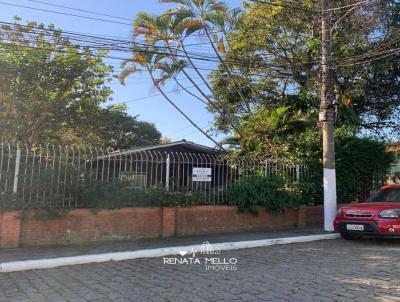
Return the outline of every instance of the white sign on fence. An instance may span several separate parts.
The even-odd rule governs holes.
[[[212,171],[211,168],[193,168],[192,176],[192,180],[195,182],[199,182],[202,181],[207,182],[211,182]]]

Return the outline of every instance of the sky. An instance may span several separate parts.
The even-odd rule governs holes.
[[[214,145],[191,125],[169,104],[160,96],[150,82],[148,74],[140,73],[132,76],[126,80],[127,84],[123,87],[117,80],[109,84],[113,91],[112,100],[106,104],[120,103],[125,102],[128,106],[128,113],[134,116],[138,116],[138,119],[154,123],[163,136],[167,137],[174,141],[183,139],[210,146]],[[71,16],[33,10],[35,8],[88,16],[95,18],[107,18],[82,12],[74,11],[27,0],[5,0],[0,2],[0,21],[7,22],[13,22],[13,16],[19,16],[24,21],[37,21],[46,24],[53,24],[64,30],[96,35],[118,36],[125,39],[130,37],[132,30],[131,25],[109,23],[96,20],[90,20]],[[157,0],[41,0],[49,3],[98,12],[132,20],[138,12],[147,12],[153,14],[158,14],[175,5],[169,4],[162,4]],[[203,129],[208,130],[212,125],[213,117],[206,109],[202,103],[196,100],[191,96],[182,91],[178,92],[174,91],[174,87],[167,85],[165,89],[176,103]],[[190,51],[209,55],[212,51],[203,38],[198,38],[195,45],[190,47]],[[215,64],[203,61],[198,63],[201,68],[208,69],[215,69]],[[104,60],[109,64],[115,66],[117,71],[121,69],[119,60]],[[232,8],[240,5],[241,0],[230,0],[226,1]],[[124,19],[109,19],[123,23],[131,23]],[[192,87],[188,80],[181,82],[187,87]],[[26,7],[14,7],[6,4],[20,5]],[[217,136],[217,139],[222,139],[222,136]]]

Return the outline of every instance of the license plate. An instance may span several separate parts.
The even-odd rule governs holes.
[[[347,230],[358,231],[364,231],[364,225],[354,224],[347,224],[346,227]]]

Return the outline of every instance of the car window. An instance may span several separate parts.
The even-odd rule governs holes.
[[[388,188],[379,191],[367,199],[367,202],[400,202],[400,188]]]

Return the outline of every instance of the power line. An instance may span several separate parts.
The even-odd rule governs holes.
[[[123,17],[111,15],[103,13],[86,10],[81,9],[68,6],[60,5],[55,4],[43,1],[33,0],[25,0],[27,1],[42,4],[55,7],[64,8],[71,10],[88,13],[105,17],[107,17],[124,20],[131,21],[132,21],[131,19]]]
[[[319,10],[313,9],[308,9],[303,7],[299,7],[299,3],[295,3],[290,1],[286,1],[282,0],[278,2],[277,1],[259,0],[250,0],[250,1],[262,4],[279,7],[292,9],[295,10],[314,13],[322,13],[322,10],[318,9]],[[337,11],[344,9],[351,9],[356,6],[358,6],[375,0],[364,0],[353,4],[341,6],[341,7],[328,8],[327,10],[328,12]]]
[[[245,67],[261,68],[265,67],[274,68],[290,67],[288,63],[287,65],[281,64],[280,65],[267,63],[265,64],[259,64],[251,63],[245,64],[245,61],[237,61],[227,60],[228,63],[235,64]],[[373,56],[381,53],[376,53],[372,52],[364,55],[345,58],[335,60],[339,62],[345,60],[355,60],[360,59],[364,57]],[[122,61],[135,62],[132,58],[113,56],[107,55],[109,56],[103,56],[103,58],[114,60]],[[202,57],[189,57],[196,60],[200,60],[208,62],[218,63],[218,60],[216,58]],[[14,46],[25,47],[33,49],[43,49],[43,47],[37,46],[36,47],[27,45],[15,44],[10,44],[4,43],[8,46]],[[132,53],[132,49],[128,48],[122,48],[124,49],[116,48],[108,48],[115,51],[126,52]],[[143,49],[139,52],[155,54],[165,54],[165,52],[154,51],[150,51],[147,49]],[[206,71],[215,71],[215,68],[198,67],[199,70]],[[100,50],[105,49],[93,46],[85,46],[95,50]],[[302,64],[309,63],[317,63],[317,61],[313,62],[302,62],[294,65],[302,66]],[[251,73],[248,75],[259,76],[263,76],[264,74]],[[186,56],[175,54],[174,56],[178,57],[182,57],[186,58]],[[273,72],[279,72],[279,70],[270,70]],[[60,50],[54,49],[54,51],[63,52]],[[193,69],[190,65],[187,68]],[[342,64],[338,66],[345,66],[345,64]],[[146,71],[144,70],[137,70],[140,71]],[[38,34],[37,32],[32,34]],[[395,43],[392,40],[391,43]]]
[[[357,61],[346,63],[338,65],[338,66],[349,67],[357,65],[359,65],[376,61],[390,56],[396,55],[400,53],[400,48],[394,48],[396,49],[391,49],[381,53],[378,57],[357,62]]]
[[[242,60],[226,60],[227,63],[234,64],[239,66],[257,68],[278,68],[271,71],[277,72],[279,68],[286,68],[290,67],[289,64],[274,64],[266,63],[262,64],[249,62],[246,62]],[[186,56],[177,54],[170,54],[154,50],[142,49],[136,53],[152,54],[156,55],[157,54],[176,57],[181,58],[186,58]],[[118,52],[127,52],[130,54],[132,53],[132,49],[109,48],[105,49],[100,47],[90,46],[82,46],[83,48],[87,47],[93,50],[110,50]],[[132,57],[124,57],[108,55],[101,56],[106,59],[130,62],[136,62]],[[202,61],[209,63],[218,63],[217,58],[195,56],[189,56],[190,59]],[[34,49],[44,49],[43,47],[18,44],[13,44],[7,44],[10,46],[16,46]],[[199,70],[204,71],[216,71],[217,69],[213,68],[201,67],[195,67]],[[191,66],[187,66],[184,68],[195,69]],[[60,50],[54,49],[53,51],[62,51]],[[15,41],[9,40],[10,43]],[[294,65],[299,65],[295,63]]]
[[[133,99],[124,102],[116,103],[114,104],[121,104],[134,102],[148,99],[153,98],[158,96],[162,96],[162,94],[160,93],[155,93],[155,94],[144,97]],[[163,93],[168,94],[176,93],[180,91],[180,89],[175,89],[171,90]],[[187,89],[194,88],[195,86],[196,85],[191,85],[184,88]],[[206,85],[201,83],[196,86],[199,86]]]
[[[335,11],[345,9],[350,9],[356,6],[361,5],[372,1],[376,1],[374,0],[365,0],[352,4],[343,6],[334,8],[332,8],[326,9],[329,11]]]
[[[299,7],[299,5],[298,4],[290,3],[285,1],[281,1],[281,3],[275,1],[259,0],[249,0],[252,2],[263,4],[271,6],[286,8],[308,13],[321,12],[317,10],[313,10],[305,8]]]
[[[131,25],[133,24],[116,21],[109,20],[100,18],[85,16],[79,15],[63,12],[56,11],[45,9],[38,8],[22,5],[15,4],[4,2],[0,2],[0,4],[15,7],[23,8],[28,9],[45,12],[62,15],[66,16],[70,16],[80,18],[98,21],[111,23],[121,25],[133,26]]]
[[[97,46],[88,45],[87,47],[98,50],[109,50],[119,52],[127,52],[132,53],[132,48],[128,47],[116,46],[120,40],[111,39],[107,39],[92,35],[87,35],[80,33],[60,31],[64,36],[66,38],[72,41],[75,41],[87,43],[95,43]],[[227,59],[226,63],[236,64],[245,67],[284,67],[289,67],[288,64],[263,64],[252,62],[247,62],[243,60],[231,59]],[[214,54],[214,56],[198,53],[186,52],[192,60],[198,60],[206,62],[219,63],[219,61]],[[135,44],[147,48],[151,48],[159,51],[151,50],[155,54],[163,54],[170,55],[164,50],[170,50],[171,48],[164,46],[150,46],[146,44],[124,40],[123,43]],[[45,33],[42,28],[36,26],[18,25],[20,26],[33,29],[40,29],[39,33],[34,31],[30,33],[34,34],[41,34],[49,36],[53,36],[52,35]],[[173,48],[171,49],[178,52],[173,55],[176,57],[186,59],[186,55],[179,49]],[[0,22],[0,24],[5,24],[11,26],[16,24],[5,22]],[[150,53],[147,49],[142,49],[142,53]],[[44,30],[53,32],[58,30],[50,29],[46,29]],[[302,62],[305,63],[315,63],[319,61],[314,61],[312,62]],[[98,46],[100,41],[102,41],[102,46]],[[205,69],[206,71],[210,71],[210,69]],[[103,46],[107,43],[107,47]],[[296,65],[296,63],[292,63],[292,65]],[[92,41],[93,38],[96,41]]]
[[[247,67],[268,67],[272,68],[275,67],[279,68],[286,67],[289,65],[258,64],[242,61],[244,60],[226,60],[227,63],[235,64]],[[182,58],[186,59],[186,55],[176,53],[172,54],[161,51],[154,50],[147,48],[139,49],[138,53],[153,54],[159,54],[169,56],[171,55],[175,57]],[[105,48],[96,46],[88,45],[77,45],[77,47],[87,47],[91,49],[98,50],[110,50],[120,52],[125,52],[132,53],[132,49],[130,48],[109,47]],[[208,57],[199,55],[197,56],[189,56],[191,59],[203,61],[209,63],[218,63],[218,59],[215,57]],[[135,61],[131,58],[121,57],[108,55],[103,57],[108,59],[124,61],[131,62]],[[198,67],[197,69],[204,71],[214,71],[217,69],[213,68]],[[12,44],[16,46],[34,48],[41,49],[41,47],[36,47],[27,45],[17,44]],[[194,69],[190,65],[185,68]],[[70,40],[76,40],[75,38]],[[14,42],[11,39],[10,42]],[[84,40],[80,40],[81,42]],[[34,41],[31,42],[34,43]]]

